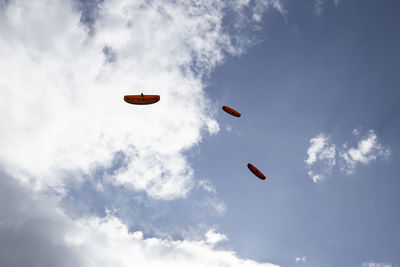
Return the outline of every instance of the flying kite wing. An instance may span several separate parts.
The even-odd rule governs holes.
[[[256,167],[249,163],[247,164],[249,165],[247,165],[250,171],[259,178],[263,180],[267,179],[266,178],[263,173],[260,172]]]
[[[222,109],[226,112],[233,116],[239,117],[242,115],[239,112],[229,107],[225,106],[223,106]]]
[[[160,96],[158,95],[146,95],[140,94],[142,95],[125,95],[124,97],[124,101],[131,104],[141,105],[152,104],[157,102],[160,100]]]

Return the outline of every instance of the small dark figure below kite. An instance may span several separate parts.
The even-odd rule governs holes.
[[[267,179],[266,178],[256,167],[249,163],[247,164],[249,165],[247,165],[250,171],[259,178],[263,180]]]
[[[239,117],[242,115],[239,112],[229,107],[225,106],[223,106],[222,109],[226,112],[233,116]]]
[[[124,97],[124,101],[131,104],[142,105],[152,104],[157,102],[160,100],[160,96],[158,95],[143,95],[143,93],[140,94],[142,95],[125,95]]]

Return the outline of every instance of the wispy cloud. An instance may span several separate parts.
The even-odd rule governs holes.
[[[355,172],[356,167],[360,164],[368,165],[370,162],[375,161],[378,157],[382,157],[387,158],[390,154],[390,150],[379,143],[375,131],[370,130],[367,135],[360,140],[356,148],[352,147],[348,149],[346,144],[343,145],[343,151],[339,154],[343,162],[340,170],[346,173],[351,174]]]
[[[197,182],[198,186],[202,188],[206,191],[212,193],[216,194],[216,190],[214,186],[211,181],[207,180],[198,180]]]
[[[333,0],[333,1],[335,5],[339,5],[343,0]]]
[[[307,151],[308,159],[305,160],[308,171],[308,175],[312,178],[315,183],[322,181],[333,172],[335,166],[338,166],[341,172],[347,175],[353,174],[359,164],[367,165],[379,158],[387,158],[390,154],[390,150],[378,142],[378,138],[374,130],[369,130],[367,135],[362,137],[359,129],[354,129],[352,132],[355,137],[359,139],[357,147],[348,148],[348,144],[343,144],[340,149],[337,149],[335,144],[332,144],[330,137],[325,134],[320,134],[315,137],[310,139],[310,146]]]
[[[366,262],[362,263],[362,267],[396,267],[391,264],[387,263],[379,263],[371,261]]]
[[[323,10],[323,0],[314,0],[314,14],[318,16],[320,16],[322,14]]]
[[[309,170],[308,173],[315,183],[319,182],[325,179],[326,175],[331,174],[333,168],[336,164],[336,146],[330,142],[330,137],[324,134],[320,134],[315,137],[310,139],[310,146],[307,151],[308,157],[305,161]]]
[[[321,16],[322,15],[324,11],[324,6],[328,3],[325,3],[330,1],[333,2],[334,5],[337,6],[343,1],[341,0],[314,0],[314,15],[319,16]]]
[[[296,263],[304,263],[308,260],[307,259],[304,255],[303,257],[296,257],[295,261],[296,259]]]

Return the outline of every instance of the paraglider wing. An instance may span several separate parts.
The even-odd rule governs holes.
[[[242,115],[239,112],[229,107],[225,106],[223,106],[222,109],[226,112],[233,116],[239,117]]]
[[[146,95],[140,94],[142,95],[125,95],[124,97],[124,101],[131,104],[141,105],[152,104],[157,102],[160,100],[160,96],[158,95]]]
[[[247,165],[250,171],[259,178],[263,180],[267,179],[266,178],[263,173],[260,172],[256,167],[249,163],[247,164],[249,165]]]

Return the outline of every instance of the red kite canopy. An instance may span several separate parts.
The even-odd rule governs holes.
[[[223,106],[222,109],[226,112],[233,116],[239,117],[242,115],[239,112],[229,107],[225,106]]]
[[[142,95],[125,95],[124,98],[125,102],[132,104],[141,105],[152,104],[157,102],[160,100],[160,96],[158,95],[146,95],[140,94]]]
[[[250,171],[259,178],[263,180],[267,179],[266,178],[256,167],[249,163],[247,164],[249,165],[247,165]]]

